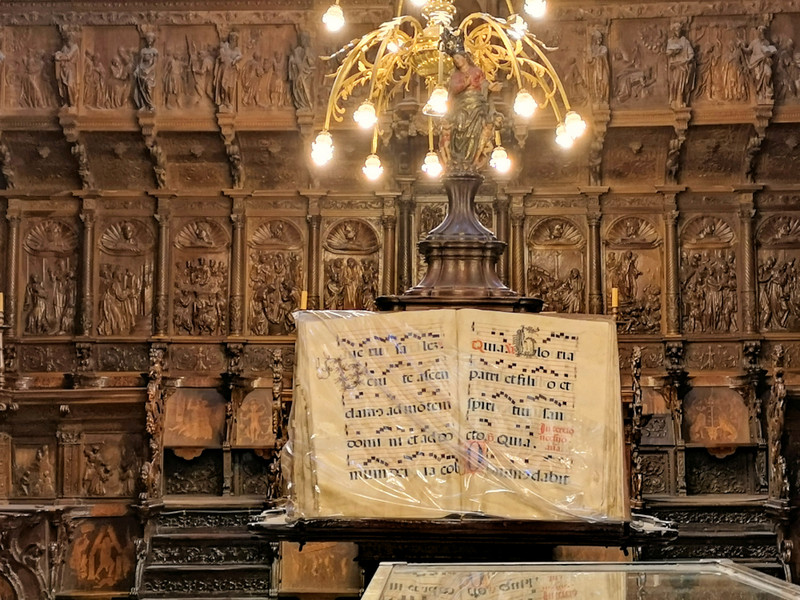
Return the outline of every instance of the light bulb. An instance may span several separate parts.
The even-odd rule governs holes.
[[[386,46],[386,50],[391,53],[397,52],[403,45],[403,40],[401,39],[396,41],[394,40],[389,41]]]
[[[323,131],[319,133],[312,145],[311,158],[316,165],[321,166],[325,164],[331,160],[333,156],[333,150],[332,137],[328,131],[323,130]]]
[[[545,15],[546,11],[546,0],[525,0],[524,9],[526,13],[535,18],[541,18]]]
[[[354,113],[354,119],[359,126],[365,129],[373,128],[377,121],[377,117],[374,105],[369,101],[364,101],[357,109]]]
[[[505,149],[501,146],[496,146],[493,151],[489,163],[491,167],[502,173],[507,172],[511,166],[511,161]]]
[[[513,14],[509,16],[507,23],[510,29],[509,35],[512,39],[519,40],[527,33],[528,26],[524,19],[519,15]]]
[[[514,109],[515,113],[524,118],[530,118],[537,109],[538,105],[532,95],[526,90],[522,89],[516,95],[514,103]]]
[[[424,5],[425,5],[428,0],[411,0],[411,3],[415,6],[420,7]]]
[[[328,30],[334,32],[339,30],[344,26],[345,22],[343,11],[341,7],[337,4],[332,4],[323,15],[322,20]]]
[[[362,170],[367,178],[371,180],[376,180],[383,174],[383,168],[380,159],[376,154],[370,154],[365,161],[365,164]]]
[[[564,122],[567,134],[573,139],[576,139],[582,135],[586,128],[586,124],[577,112],[570,111],[566,114]]]
[[[421,166],[422,171],[432,178],[437,178],[442,172],[443,168],[439,160],[437,153],[433,151],[429,151],[426,155],[422,167]]]
[[[448,93],[446,88],[442,86],[438,86],[434,88],[428,101],[424,106],[422,110],[424,115],[438,117],[442,116],[447,113]]]
[[[573,139],[567,132],[566,126],[563,124],[559,124],[556,129],[556,136],[555,140],[557,144],[566,149],[571,148],[573,144]]]

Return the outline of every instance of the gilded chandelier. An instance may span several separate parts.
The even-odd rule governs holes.
[[[456,29],[452,27],[456,11],[453,0],[408,0],[421,9],[424,25],[417,18],[404,13],[404,0],[399,0],[396,17],[382,24],[378,28],[351,42],[332,57],[342,61],[334,74],[323,127],[312,144],[312,160],[319,166],[332,160],[334,147],[330,129],[333,122],[342,122],[346,112],[344,104],[347,99],[366,90],[366,97],[354,111],[353,118],[360,127],[372,131],[372,147],[362,170],[369,179],[377,179],[384,172],[378,153],[379,119],[390,107],[391,101],[404,91],[409,91],[414,78],[421,79],[428,92],[428,100],[421,111],[428,116],[428,152],[421,167],[428,176],[438,177],[444,169],[453,170],[452,158],[440,148],[438,153],[434,148],[434,132],[443,129],[437,121],[446,116],[451,100],[446,84],[447,76],[454,68],[452,40],[484,74],[490,90],[508,82],[515,87],[514,111],[518,118],[529,119],[539,109],[551,109],[556,121],[555,142],[567,149],[585,131],[586,124],[577,112],[572,111],[562,83],[545,53],[548,49],[528,29],[528,24],[524,17],[516,12],[511,1],[507,0],[509,16],[502,18],[485,13],[473,13],[465,17]],[[512,164],[495,123],[486,152],[489,164],[500,171],[507,171]],[[338,0],[323,15],[323,21],[331,32],[344,26],[344,14]],[[544,16],[546,0],[524,0],[524,12],[535,19]]]

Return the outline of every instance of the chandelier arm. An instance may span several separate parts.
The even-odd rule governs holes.
[[[523,77],[532,82],[532,88],[539,86],[544,92],[545,97],[544,102],[540,104],[540,108],[546,108],[549,104],[555,115],[556,119],[560,122],[561,118],[561,114],[557,104],[553,99],[558,90],[555,85],[549,85],[546,78],[536,72],[540,70],[544,71],[544,74],[549,75],[551,82],[554,78],[554,74],[543,66],[532,59],[531,58],[518,59],[526,66],[530,66],[531,72],[529,73],[523,69],[522,72]]]
[[[377,35],[377,30],[365,35],[361,39],[346,56],[343,62],[337,70],[331,90],[327,105],[324,129],[328,130],[330,126],[331,115],[334,111],[334,105],[338,102],[343,84],[350,79],[350,72],[359,59],[369,41]]]
[[[404,0],[398,0],[397,5],[396,17],[402,17],[403,15]]]
[[[473,13],[465,18],[461,23],[459,27],[464,33],[465,37],[471,40],[470,35],[466,31],[467,26],[473,21],[480,20],[494,32],[500,40],[507,53],[510,58],[510,62],[512,69],[512,73],[516,80],[519,87],[522,87],[522,79],[514,46],[505,30],[506,28],[502,25],[493,17],[485,13]],[[480,32],[480,27],[476,27],[474,31]]]
[[[378,128],[377,123],[374,128],[371,148],[371,152],[372,154],[376,154],[377,152],[378,136]]]
[[[532,34],[528,33],[522,39],[534,50],[542,62],[555,86],[558,91],[564,106],[565,112],[569,111],[571,107],[562,83],[559,78],[555,69],[552,64],[539,46],[539,40]],[[555,111],[555,102],[554,104],[554,109]]]

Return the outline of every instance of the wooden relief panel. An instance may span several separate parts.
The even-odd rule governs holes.
[[[564,152],[562,148],[555,143],[555,136],[554,129],[549,128],[544,130],[534,130],[530,131],[525,142],[526,148],[516,156],[511,157],[519,160],[520,168],[520,185],[560,184],[583,179],[586,170],[587,160],[587,152],[590,141],[590,135],[585,135],[578,139],[568,152]],[[537,151],[530,151],[531,147]]]
[[[697,333],[733,333],[739,330],[737,272],[735,247],[736,239],[734,230],[725,219],[715,216],[700,216],[692,218],[683,226],[681,234],[681,292],[683,331],[688,334]]]
[[[256,495],[262,498],[279,498],[282,493],[280,489],[280,479],[276,474],[280,469],[280,458],[274,451],[258,450],[236,452],[236,462],[235,483],[236,493],[242,495]]]
[[[275,430],[281,416],[278,412],[273,402],[273,393],[271,389],[253,390],[245,396],[237,408],[235,417],[233,446],[245,448],[261,448],[274,446],[276,441]]]
[[[672,129],[660,128],[611,128],[606,135],[604,146],[602,168],[602,177],[604,182],[612,183],[641,181],[642,178],[654,178],[658,181],[662,180],[664,170],[665,160],[663,148],[668,145],[672,133]]]
[[[330,224],[324,235],[323,250],[324,277],[323,288],[323,304],[325,309],[334,310],[351,310],[355,309],[374,310],[376,297],[379,289],[380,257],[380,240],[373,226],[364,219],[340,219]]]
[[[662,270],[662,241],[661,236],[654,222],[645,218],[632,216],[618,218],[610,224],[605,234],[605,287],[607,306],[611,306],[611,289],[616,288],[619,294],[618,333],[660,333],[662,316],[661,295],[663,277]]]
[[[61,585],[61,591],[84,591],[129,590],[133,582],[133,574],[135,563],[133,544],[133,523],[124,519],[107,519],[83,519],[77,526],[72,537],[72,543],[67,550]]]
[[[163,443],[165,447],[179,447],[192,448],[221,447],[225,424],[225,400],[216,390],[200,389],[179,389],[166,400],[166,418]]]
[[[40,444],[15,444],[13,455],[13,496],[19,498],[53,498],[56,494],[56,445],[54,441]]]
[[[303,250],[305,243],[302,232],[296,223],[288,219],[278,218],[263,222],[249,237],[249,258],[250,262],[248,282],[250,295],[249,326],[250,332],[255,335],[285,335],[294,331],[296,327],[291,313],[300,307],[301,293],[305,286],[303,263]]]
[[[304,544],[302,548],[295,542],[281,542],[281,569],[280,592],[285,594],[328,593],[334,592],[343,595],[357,594],[362,585],[360,569],[356,561],[357,546],[351,543],[319,542]]]
[[[17,594],[11,582],[4,575],[0,574],[0,598],[11,600],[18,600]]]
[[[239,27],[242,57],[239,69],[239,101],[238,106],[240,111],[280,110],[293,108],[289,76],[289,60],[291,52],[298,42],[295,27],[286,25],[261,27]]]
[[[728,444],[745,443],[750,442],[749,425],[749,414],[743,398],[735,391],[727,388],[712,387],[708,388],[693,388],[683,400],[685,418],[684,423],[686,430],[686,442],[699,443],[711,446],[724,446]]]
[[[769,39],[776,51],[772,62],[774,95],[776,102],[782,104],[797,104],[800,100],[800,67],[796,54],[796,45],[800,38],[800,14],[780,14],[771,22],[769,32]]]
[[[83,29],[81,65],[83,75],[81,84],[76,87],[83,90],[78,102],[86,109],[129,109],[133,107],[132,97],[134,73],[139,60],[140,37],[135,27],[97,27]],[[70,67],[70,36],[65,33],[59,61],[61,72]]]
[[[760,330],[765,331],[780,331],[793,330],[800,326],[800,280],[797,275],[800,268],[800,215],[790,213],[768,217],[759,227],[757,235],[758,312]]]
[[[536,223],[531,229],[528,239],[527,275],[526,279],[528,295],[544,299],[544,310],[551,311],[573,313],[585,312],[586,302],[585,262],[585,236],[582,230],[573,220],[560,217],[550,217]]]
[[[150,221],[136,218],[119,218],[104,221],[99,241],[100,254],[97,262],[98,274],[96,278],[98,304],[96,309],[97,335],[105,336],[149,335],[152,328],[152,320],[155,235]]]
[[[611,103],[613,108],[641,108],[657,106],[663,104],[667,88],[666,74],[667,64],[665,52],[669,29],[669,23],[664,20],[620,20],[612,23],[610,34],[610,47],[615,48],[611,54],[611,70],[613,77],[611,88]]]
[[[78,232],[73,220],[58,218],[46,219],[32,218],[23,239],[24,261],[23,274],[25,283],[21,314],[22,324],[21,329],[26,335],[37,336],[72,334],[74,330],[76,295]]]
[[[739,103],[748,101],[752,97],[751,88],[752,73],[748,62],[750,39],[748,29],[742,19],[721,19],[717,17],[706,18],[700,17],[695,20],[689,36],[695,55],[695,74],[692,98],[692,104],[715,103]]]
[[[222,452],[211,450],[194,449],[190,452],[185,450],[171,449],[166,451],[165,456],[164,470],[165,474],[164,489],[165,493],[172,495],[194,494],[217,495],[221,494],[223,482]]]
[[[159,62],[155,77],[156,103],[167,111],[188,110],[207,112],[213,110],[215,93],[215,70],[218,59],[220,43],[218,34],[212,26],[198,26],[188,27],[173,26],[161,28],[156,45],[159,50]]]
[[[681,162],[682,174],[680,178],[684,181],[701,181],[709,183],[721,181],[729,181],[741,174],[745,158],[745,149],[751,138],[752,128],[748,126],[727,126],[719,125],[690,128],[683,148]]]
[[[549,47],[555,49],[546,55],[555,68],[561,79],[572,107],[578,110],[586,106],[589,100],[589,81],[592,76],[591,67],[587,63],[586,48],[588,48],[586,27],[582,24],[564,24],[557,28],[538,28],[536,35]],[[534,96],[538,90],[534,90]]]
[[[227,332],[228,297],[230,232],[227,227],[221,224],[222,219],[200,218],[181,220],[174,240],[173,305],[173,332],[178,335],[222,336]]]
[[[425,238],[429,232],[442,223],[447,214],[447,202],[417,202],[414,222],[416,223],[417,240],[421,240]],[[423,256],[417,251],[415,251],[416,276],[413,280],[412,285],[420,281],[424,276],[427,270],[427,266]],[[416,242],[414,246],[416,250]]]
[[[141,461],[137,449],[142,445],[139,438],[120,434],[112,435],[86,434],[84,441],[81,480],[82,495],[88,497],[131,497],[135,496]]]
[[[58,105],[53,57],[60,44],[57,28],[53,27],[9,27],[5,47],[7,54],[5,70],[3,106],[12,109],[41,109],[52,108]]]

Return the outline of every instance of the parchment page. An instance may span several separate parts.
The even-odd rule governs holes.
[[[544,573],[533,571],[526,572],[521,564],[518,571],[509,566],[508,571],[477,568],[473,571],[447,571],[445,565],[440,572],[434,567],[416,569],[412,566],[392,572],[381,595],[381,600],[551,600],[567,599],[626,600],[626,575],[619,572],[592,572],[576,573],[556,572]]]
[[[610,322],[471,310],[459,310],[460,392],[463,427],[465,503],[462,510],[514,518],[555,519],[624,519],[621,452],[608,454],[609,447],[623,443],[619,437],[621,414],[618,376],[609,376],[611,342],[616,345],[614,328]]]
[[[407,518],[432,518],[459,511],[461,486],[458,459],[457,365],[454,311],[424,311],[316,321],[301,320],[297,337],[305,339],[303,356],[298,356],[298,382],[306,392],[310,463],[314,473],[315,505],[305,516],[333,516]]]

